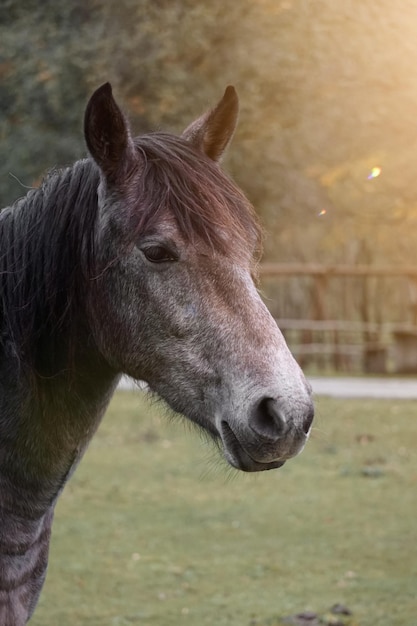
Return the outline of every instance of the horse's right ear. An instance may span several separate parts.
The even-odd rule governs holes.
[[[87,104],[84,121],[84,134],[89,152],[101,169],[107,180],[111,183],[116,184],[121,182],[134,161],[135,150],[128,123],[126,119],[113,97],[111,85],[107,82],[95,91]]]

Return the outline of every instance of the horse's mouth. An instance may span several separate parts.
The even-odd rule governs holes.
[[[221,437],[224,448],[225,459],[234,467],[242,471],[249,472],[256,472],[279,468],[283,466],[286,460],[278,460],[266,462],[264,463],[254,459],[242,445],[226,421],[222,421],[221,425],[222,429]]]

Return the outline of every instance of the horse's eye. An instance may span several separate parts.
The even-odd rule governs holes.
[[[176,257],[170,251],[164,247],[159,245],[154,245],[145,248],[142,250],[147,260],[153,263],[159,263],[177,261]]]

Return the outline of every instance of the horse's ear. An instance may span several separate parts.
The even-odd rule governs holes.
[[[111,85],[107,82],[95,91],[87,104],[84,121],[84,134],[89,152],[101,169],[107,180],[111,183],[120,183],[134,161],[135,151],[128,123],[113,97]]]
[[[187,127],[182,136],[209,157],[215,161],[219,161],[227,148],[231,140],[236,127],[239,107],[238,97],[234,87],[228,86],[225,91],[223,97],[214,109],[208,111]]]

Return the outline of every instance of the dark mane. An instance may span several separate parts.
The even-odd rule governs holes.
[[[94,257],[94,235],[97,217],[97,190],[99,175],[95,164],[89,160],[82,160],[61,171],[52,171],[44,180],[40,188],[32,190],[23,198],[0,213],[0,348],[19,355],[19,360],[32,365],[49,360],[53,364],[65,359],[65,346],[59,345],[64,354],[46,354],[48,348],[57,351],[55,338],[71,328],[77,307],[82,303],[86,290],[86,283]]]
[[[157,221],[163,211],[167,209],[173,214],[180,230],[186,241],[191,242],[200,239],[215,251],[231,256],[243,256],[261,246],[261,231],[252,207],[248,200],[230,178],[225,174],[215,162],[194,148],[186,141],[179,137],[163,133],[151,133],[134,139],[137,149],[144,155],[146,163],[134,216],[135,230],[137,234],[145,232]]]

